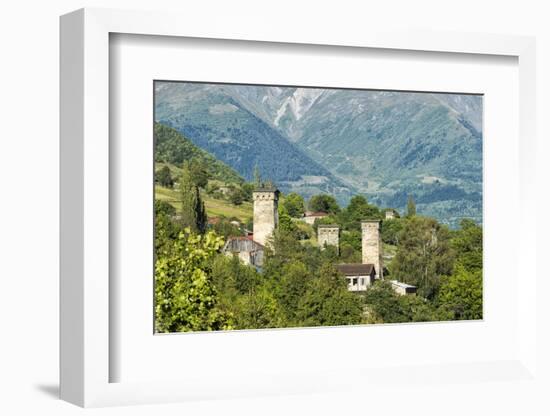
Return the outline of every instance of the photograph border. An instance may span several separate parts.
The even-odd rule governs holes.
[[[241,30],[248,35],[235,34],[231,22],[217,21],[210,26],[200,19],[186,20],[189,24],[181,25],[182,16],[172,13],[127,11],[100,9],[82,9],[61,17],[60,44],[61,117],[60,178],[60,360],[61,398],[83,407],[179,401],[186,400],[185,387],[193,382],[173,383],[109,383],[109,362],[115,359],[109,351],[109,281],[109,33],[289,43],[456,53],[516,56],[519,62],[520,178],[519,236],[520,240],[518,257],[526,266],[522,269],[524,285],[518,288],[519,356],[510,358],[532,375],[536,376],[536,287],[537,275],[535,254],[527,242],[536,240],[536,217],[533,212],[536,206],[535,171],[536,111],[535,38],[504,35],[394,31],[382,32],[360,29],[331,33],[324,28],[308,31],[292,28],[282,31],[274,24],[251,25]]]
[[[483,120],[484,104],[484,98],[485,94],[480,92],[461,92],[418,90],[408,90],[373,88],[336,87],[323,85],[303,85],[279,84],[245,83],[217,81],[199,81],[160,79],[155,78],[152,83],[153,105],[152,135],[153,139],[153,156],[152,167],[153,171],[152,196],[152,200],[155,201],[156,195],[154,179],[154,172],[156,168],[156,141],[154,132],[157,98],[155,88],[155,83],[193,84],[202,85],[260,87],[296,88],[313,89],[333,90],[338,91],[384,92],[412,94],[434,94],[472,96],[480,97],[482,99],[481,110]],[[321,326],[298,326],[263,328],[223,329],[216,330],[216,332],[257,331],[288,329],[338,328],[343,326],[362,327],[381,324],[371,324],[359,323],[357,324],[323,325]],[[408,324],[444,323],[453,322],[476,322],[484,320],[485,306],[485,288],[483,283],[482,298],[482,317],[478,319],[464,319],[436,320],[413,322],[400,322],[399,325]],[[197,334],[204,331],[186,331],[165,333],[156,331],[155,327],[153,327],[153,335]],[[485,170],[482,144],[482,153],[481,176],[484,178]],[[151,271],[152,279],[155,280],[155,267],[154,263],[155,259],[153,255],[153,262],[151,265]],[[482,202],[481,209],[483,218],[484,204],[484,198],[483,194],[484,184],[484,180],[482,182]],[[153,322],[156,322],[156,301],[154,301],[152,313],[154,314]],[[155,296],[156,281],[154,281],[151,296]],[[156,224],[153,218],[153,235],[156,235]],[[394,322],[384,322],[383,325],[393,324],[397,324]],[[484,128],[482,125],[481,133],[484,137]],[[154,252],[156,248],[154,246],[150,249]],[[481,223],[481,228],[483,231],[483,223]],[[206,149],[198,146],[202,150]]]

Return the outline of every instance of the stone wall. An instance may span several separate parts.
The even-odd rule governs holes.
[[[380,221],[376,220],[367,220],[361,222],[362,232],[362,264],[374,264],[376,273],[376,278],[379,279],[383,278],[382,244],[380,233]]]
[[[253,192],[253,210],[254,214],[253,221],[253,238],[256,242],[265,246],[267,242],[268,238],[272,236],[274,230],[278,225],[278,198],[279,192],[276,190],[258,190]]]
[[[325,248],[325,244],[327,245],[331,245],[336,247],[337,251],[339,250],[339,227],[332,225],[318,225],[318,243],[321,250]]]

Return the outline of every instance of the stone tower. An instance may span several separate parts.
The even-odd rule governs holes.
[[[380,220],[366,220],[361,222],[362,234],[362,264],[374,264],[376,273],[376,278],[379,279],[383,278],[382,244],[380,233]]]
[[[395,218],[395,214],[393,210],[389,209],[385,211],[385,218],[386,220],[393,219]]]
[[[279,191],[275,189],[258,189],[253,192],[253,238],[256,242],[265,246],[268,239],[278,225],[278,203]]]
[[[331,245],[336,247],[337,253],[339,250],[339,227],[336,225],[318,225],[318,243],[321,250],[324,249],[325,244],[327,245]]]

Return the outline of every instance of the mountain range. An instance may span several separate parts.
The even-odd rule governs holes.
[[[434,217],[454,227],[464,216],[482,221],[482,96],[476,95],[382,91],[366,90],[165,82],[156,81],[155,86],[155,121],[174,128],[250,180],[257,165],[263,176],[274,180],[284,192],[294,191],[308,197],[316,193],[331,193],[344,205],[352,194],[362,193],[379,206],[393,207],[402,211],[410,194],[416,200],[418,213]]]

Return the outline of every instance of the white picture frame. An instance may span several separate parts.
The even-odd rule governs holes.
[[[517,259],[527,266],[521,270],[523,285],[517,289],[517,352],[506,360],[463,363],[442,362],[438,365],[417,363],[407,382],[412,385],[414,379],[433,380],[436,373],[444,378],[480,384],[479,372],[514,381],[536,380],[536,272],[532,242],[536,241],[535,192],[531,179],[535,174],[535,156],[532,145],[535,141],[535,42],[533,38],[503,35],[355,30],[328,32],[323,28],[314,26],[306,32],[296,28],[280,29],[264,22],[260,25],[244,20],[236,33],[235,22],[218,21],[208,26],[203,19],[189,19],[182,25],[183,17],[176,14],[94,9],[83,9],[61,17],[61,281],[61,329],[60,350],[61,398],[84,407],[191,400],[201,398],[232,397],[292,393],[315,393],[345,389],[350,386],[384,379],[388,373],[386,368],[352,371],[348,368],[334,369],[323,379],[317,374],[283,373],[260,380],[256,379],[234,381],[230,374],[218,374],[215,383],[206,377],[173,381],[111,382],[110,365],[119,358],[110,347],[110,310],[111,305],[109,234],[110,220],[110,172],[113,168],[109,155],[109,93],[109,36],[114,33],[259,42],[276,42],[282,44],[329,45],[336,47],[373,48],[391,50],[427,51],[443,54],[501,55],[518,58],[519,70],[519,203],[517,209]]]

